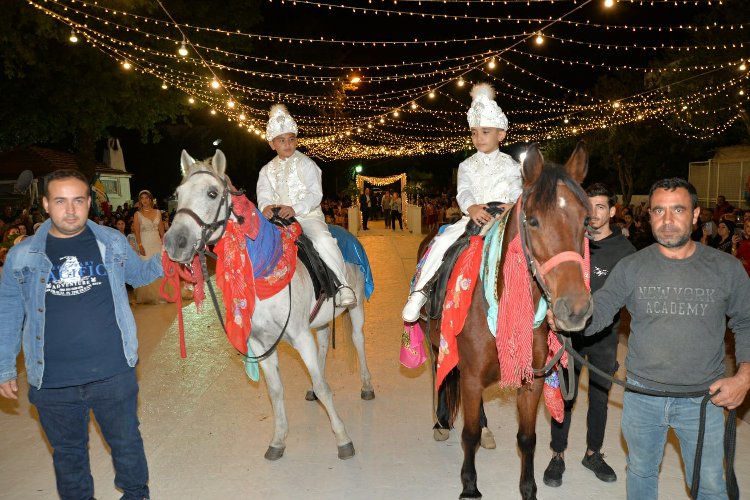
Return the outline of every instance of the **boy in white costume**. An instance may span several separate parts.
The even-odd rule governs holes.
[[[511,157],[499,151],[499,144],[505,138],[508,125],[507,117],[494,100],[495,92],[489,84],[478,84],[473,87],[471,94],[473,101],[467,115],[473,144],[478,151],[459,165],[457,180],[457,202],[464,216],[457,222],[446,228],[443,233],[434,238],[418,279],[402,312],[403,319],[407,322],[414,322],[418,320],[420,310],[428,298],[422,290],[440,267],[445,252],[464,232],[469,219],[482,226],[493,218],[485,209],[489,202],[502,202],[506,209],[519,197],[522,191],[521,165]]]
[[[264,216],[270,219],[273,215],[273,208],[279,208],[279,217],[288,218],[295,217],[323,260],[331,269],[341,283],[336,302],[340,306],[348,306],[356,303],[356,296],[346,281],[344,260],[336,242],[328,230],[320,205],[322,198],[322,184],[321,171],[314,161],[296,149],[297,143],[297,124],[282,104],[272,106],[265,136],[271,147],[278,155],[261,169],[256,190],[258,205]]]

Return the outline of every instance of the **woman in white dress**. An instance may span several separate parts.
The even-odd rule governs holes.
[[[165,230],[160,211],[154,208],[153,197],[150,191],[142,190],[139,194],[139,201],[140,207],[134,218],[132,232],[135,236],[139,252],[143,258],[147,259],[162,250],[162,240]],[[157,280],[151,284],[135,289],[135,295],[136,303],[143,304],[155,304],[162,301],[159,296],[159,288],[162,280]]]

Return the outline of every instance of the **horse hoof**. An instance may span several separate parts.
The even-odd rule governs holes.
[[[315,401],[318,399],[313,390],[308,390],[305,396],[305,399],[308,401]]]
[[[450,435],[450,433],[449,429],[439,428],[435,428],[433,431],[433,437],[435,441],[444,441],[448,439]]]
[[[355,450],[352,442],[338,447],[338,458],[343,460],[351,458],[355,455]]]
[[[483,427],[481,433],[480,444],[482,448],[489,449],[496,449],[496,443],[493,434],[489,428]]]
[[[475,492],[467,493],[462,493],[460,497],[459,496],[459,500],[470,499],[478,499],[482,498],[482,494],[477,490],[473,491]]]
[[[375,396],[374,390],[362,390],[361,393],[361,399],[366,400],[372,400],[376,397]]]
[[[285,448],[281,448],[269,446],[264,456],[264,458],[270,461],[274,461],[280,459],[284,455]]]

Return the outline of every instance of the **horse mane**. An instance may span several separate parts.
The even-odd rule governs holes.
[[[579,184],[569,176],[562,165],[550,163],[545,163],[538,178],[524,194],[524,203],[530,199],[541,209],[546,211],[554,208],[557,203],[557,186],[558,182],[563,182],[571,191],[582,205],[588,210],[590,205],[589,200],[585,192]]]

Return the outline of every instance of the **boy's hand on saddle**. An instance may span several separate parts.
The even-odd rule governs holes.
[[[492,220],[492,216],[484,209],[488,206],[485,204],[476,204],[468,207],[468,212],[470,217],[476,224],[481,226]]]
[[[289,219],[295,216],[296,214],[295,210],[290,206],[279,205],[279,211],[278,213],[281,218],[285,219]]]
[[[18,399],[17,392],[18,394],[18,389],[16,380],[10,380],[1,384],[0,385],[0,396],[6,398],[16,400]]]
[[[267,205],[262,211],[263,216],[267,218],[267,219],[271,219],[273,216],[273,209],[277,206],[275,205]]]

